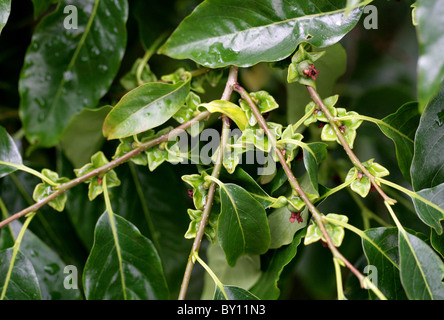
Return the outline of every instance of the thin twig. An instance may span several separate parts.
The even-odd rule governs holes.
[[[338,121],[333,117],[317,92],[314,88],[310,86],[305,86],[309,92],[311,97],[325,115],[338,138],[345,151],[354,165],[356,167],[364,174],[368,177],[373,186],[382,197],[385,201],[391,204],[395,204],[397,201],[389,197],[385,193],[377,183],[375,178],[360,161],[351,149],[344,137],[342,133],[338,127]]]
[[[178,299],[183,301],[185,298],[194,264],[194,258],[199,249],[210,214],[216,189],[216,184],[212,181],[209,186],[206,204],[204,209],[196,236],[193,243],[192,249],[189,256],[182,283]],[[218,178],[222,167],[223,159],[223,152],[229,137],[229,119],[222,115],[223,122],[222,133],[218,156],[214,167],[211,176]],[[232,65],[221,100],[229,101],[233,90],[233,84],[237,82],[238,68],[233,66]]]
[[[194,118],[187,122],[186,122],[167,133],[154,139],[144,143],[121,157],[117,158],[103,166],[91,171],[84,175],[76,178],[66,183],[62,184],[56,188],[56,191],[44,199],[11,216],[0,222],[0,228],[17,219],[31,212],[35,212],[48,203],[70,189],[85,181],[98,175],[106,173],[127,161],[138,154],[152,147],[177,136],[185,130],[192,126],[195,123],[207,118],[212,113],[205,111],[199,114]]]
[[[321,214],[313,204],[300,186],[296,178],[287,163],[282,153],[277,149],[274,136],[256,105],[244,88],[235,83],[234,88],[248,104],[250,107],[259,124],[272,143],[272,147],[275,151],[291,186],[299,195],[305,203],[307,207],[312,214],[323,235],[326,240],[327,245],[333,255],[333,257],[343,262],[346,266],[358,279],[360,281],[361,287],[364,287],[364,281],[365,277],[341,254],[333,243],[325,228],[323,216]]]

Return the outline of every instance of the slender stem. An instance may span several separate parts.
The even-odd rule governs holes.
[[[137,82],[139,86],[145,83],[143,82],[142,77],[143,70],[151,57],[157,50],[160,45],[165,38],[166,40],[167,34],[163,34],[155,40],[155,41],[145,53],[144,56],[139,64],[136,72],[136,76]]]
[[[293,125],[293,131],[296,132],[296,131],[305,121],[306,120],[311,116],[312,116],[315,109],[315,107],[312,107],[309,111],[305,113],[305,115],[297,121],[297,123]]]
[[[208,265],[201,259],[197,253],[196,251],[193,257],[202,265],[202,266],[208,273],[211,277],[215,283],[222,293],[226,300],[229,300],[222,283],[218,278],[216,275]]]
[[[336,280],[337,292],[338,300],[346,300],[343,290],[342,278],[340,261],[338,259],[334,258],[333,257],[334,269],[335,267]]]
[[[119,265],[119,270],[121,281],[122,288],[123,292],[123,296],[124,300],[127,300],[126,288],[123,270],[122,265],[123,267],[120,245],[118,239],[117,231],[116,227],[114,214],[109,197],[106,179],[105,175],[102,182],[103,186],[103,191],[106,209],[109,217],[110,223],[111,228],[115,244],[115,247],[118,259]]]
[[[199,114],[194,118],[187,122],[179,126],[167,133],[154,139],[144,143],[121,157],[117,158],[103,166],[89,172],[84,175],[58,186],[56,191],[44,199],[11,216],[0,222],[0,228],[17,219],[31,212],[35,212],[36,211],[49,202],[62,194],[68,190],[89,179],[96,176],[107,172],[124,163],[136,155],[162,142],[167,141],[171,138],[175,137],[191,126],[195,123],[208,117],[212,113],[205,111]]]
[[[216,184],[212,181],[208,189],[208,193],[206,203],[195,239],[193,243],[192,250],[189,256],[180,290],[178,300],[184,300],[185,298],[194,264],[194,256],[199,250],[202,239],[204,235],[205,228],[208,221],[212,206],[216,189]],[[226,116],[222,116],[223,121],[222,126],[222,135],[216,162],[212,172],[211,176],[218,178],[222,168],[223,158],[223,152],[228,141],[229,135],[229,120]],[[237,67],[231,66],[228,78],[221,100],[229,101],[233,90],[233,86],[237,81],[238,71]]]
[[[14,266],[19,249],[25,233],[31,221],[35,215],[35,211],[32,214],[28,216],[28,217],[24,223],[16,239],[13,247],[13,251],[12,251],[10,264],[7,272],[0,297],[0,300],[4,300],[6,293],[11,277]]]
[[[52,186],[57,186],[59,185],[55,182],[51,180],[39,172],[33,169],[21,164],[17,164],[1,161],[0,160],[0,164],[15,168],[22,171],[29,173],[39,178],[43,181],[47,183]]]
[[[275,151],[287,177],[292,189],[296,191],[302,199],[312,214],[324,237],[326,239],[327,245],[335,258],[343,262],[351,272],[353,272],[363,287],[363,282],[365,278],[338,250],[333,243],[325,228],[321,214],[313,204],[303,190],[286,162],[282,153],[277,149],[273,134],[269,128],[266,122],[255,103],[253,101],[250,96],[243,87],[236,83],[233,90],[237,91],[250,107],[259,124],[272,142],[272,147]]]
[[[310,86],[306,86],[314,102],[320,107],[322,112],[324,113],[347,154],[354,165],[363,173],[368,177],[374,187],[382,197],[386,201],[393,204],[397,201],[387,196],[377,183],[374,177],[361,162],[354,153],[351,149],[344,137],[337,124],[338,120],[333,117],[328,109],[325,105],[317,92],[314,88]]]

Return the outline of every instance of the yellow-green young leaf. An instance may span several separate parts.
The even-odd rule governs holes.
[[[122,98],[111,111],[106,118],[103,125],[103,134],[108,140],[127,137],[156,127],[164,123],[172,117],[181,107],[185,102],[190,89],[191,74],[185,73],[184,78],[174,84],[162,83],[148,83],[140,86],[134,89],[122,97]]]
[[[237,105],[231,102],[222,100],[214,100],[213,102],[201,104],[198,109],[206,108],[210,113],[222,113],[229,117],[230,119],[234,121],[241,131],[244,131],[247,125],[248,121],[244,111]]]

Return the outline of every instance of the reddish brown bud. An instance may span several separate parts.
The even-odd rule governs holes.
[[[345,134],[346,130],[346,126],[345,125],[341,125],[340,124],[339,129],[342,134]]]
[[[97,177],[98,185],[101,185],[103,180],[103,178],[101,177]]]
[[[191,189],[189,189],[187,190],[189,197],[193,199],[193,190]]]

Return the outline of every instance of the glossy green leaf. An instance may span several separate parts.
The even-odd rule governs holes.
[[[303,161],[311,183],[314,189],[318,191],[318,167],[323,160],[327,158],[327,144],[318,142],[314,142],[307,145],[311,152],[304,150],[303,155]]]
[[[399,242],[400,270],[401,280],[409,299],[416,300],[444,300],[444,285],[443,281],[444,273],[444,263],[436,253],[423,241],[412,234],[399,232]]]
[[[419,109],[422,112],[430,100],[439,92],[444,75],[444,59],[441,53],[444,49],[444,21],[442,17],[444,14],[444,0],[438,0],[432,1],[428,0],[416,0],[415,18],[417,25],[417,34],[419,45],[418,72],[418,87]]]
[[[305,209],[299,213],[291,212],[286,206],[273,210],[268,216],[268,222],[271,236],[270,249],[276,249],[289,244],[293,241],[295,233],[300,230],[306,227],[308,219],[308,211],[309,210]],[[300,214],[298,218],[296,218],[296,214]]]
[[[99,150],[103,144],[104,140],[102,132],[102,125],[106,115],[111,111],[111,106],[104,106],[97,109],[84,109],[78,114],[72,117],[62,135],[60,143],[62,150],[66,156],[72,163],[76,167],[80,167],[89,161],[90,157]]]
[[[444,87],[435,99],[428,104],[421,117],[418,129],[416,133],[414,146],[415,150],[411,169],[412,183],[414,190],[418,191],[425,188],[430,188],[444,182],[444,152]]]
[[[177,59],[191,59],[202,65],[214,68],[231,65],[246,67],[254,65],[262,61],[277,61],[288,57],[296,48],[300,42],[308,42],[318,47],[329,46],[339,41],[346,33],[350,31],[359,20],[361,13],[360,9],[353,10],[345,19],[344,14],[346,1],[315,2],[301,3],[295,0],[287,1],[277,1],[263,0],[259,1],[209,0],[199,5],[179,26],[160,50],[160,53],[165,54]]]
[[[161,83],[148,83],[138,87],[125,95],[115,106],[107,116],[103,125],[103,134],[108,139],[114,139],[127,137],[156,127],[164,123],[168,120],[178,111],[185,101],[190,89],[190,75],[188,74],[186,79],[175,84]]]
[[[79,290],[67,288],[63,285],[68,274],[63,271],[67,265],[67,263],[63,261],[55,251],[34,234],[31,230],[27,229],[22,240],[20,247],[20,251],[32,264],[38,279],[41,293],[41,298],[44,300],[75,300],[80,299],[81,295]],[[23,225],[17,221],[13,221],[10,225],[10,229],[16,239]],[[74,284],[79,285],[79,283]]]
[[[0,35],[3,28],[6,24],[10,14],[11,2],[11,0],[0,0]]]
[[[410,168],[412,163],[414,151],[414,141],[415,133],[419,123],[420,116],[418,111],[417,102],[407,103],[403,105],[394,113],[382,119],[382,121],[388,125],[378,124],[378,125],[382,132],[394,142],[396,149],[396,155],[399,167],[404,177],[407,181],[411,181]]]
[[[369,265],[375,266],[377,271],[377,283],[374,283],[389,300],[404,300],[407,298],[403,289],[399,275],[399,260],[398,237],[398,232],[397,228],[385,228],[382,227],[365,230],[364,233],[370,239],[362,238],[362,245]]]
[[[41,294],[38,279],[35,271],[30,261],[19,251],[18,251],[14,261],[14,267],[10,276],[8,286],[5,292],[3,299],[8,300],[41,300]],[[3,295],[3,290],[10,265],[13,258],[13,249],[10,248],[0,252],[0,294]]]
[[[234,184],[225,184],[220,186],[220,191],[221,211],[218,223],[218,238],[225,253],[229,265],[234,266],[238,258],[244,254],[260,254],[264,253],[268,250],[270,243],[270,232],[265,211],[261,204],[256,200],[244,189]]]
[[[0,126],[0,178],[16,170],[16,168],[7,165],[7,163],[19,164],[20,166],[22,163],[22,157],[10,135],[8,134],[4,127]]]
[[[256,283],[249,291],[261,299],[266,300],[274,300],[278,298],[280,294],[280,290],[278,287],[278,282],[284,267],[290,263],[294,258],[296,256],[298,247],[306,233],[306,228],[296,233],[291,244],[287,245],[275,250],[270,251],[271,253],[268,263],[260,278]]]
[[[26,54],[24,64],[19,82],[20,102],[20,115],[27,138],[34,146],[51,147],[58,143],[62,133],[72,116],[78,113],[84,108],[95,108],[99,100],[108,90],[120,66],[120,62],[123,56],[126,44],[126,23],[128,12],[127,0],[113,0],[109,1],[91,0],[77,0],[73,2],[64,0],[60,2],[55,12],[44,17],[35,30]],[[72,18],[64,10],[67,5],[73,5],[77,8],[78,29],[74,29],[70,25]]]
[[[223,287],[226,295],[227,295],[228,300],[258,300],[260,299],[248,291],[242,288],[236,286],[232,286],[224,285]],[[218,287],[217,287],[215,292],[214,295],[214,300],[226,300],[225,297]],[[264,309],[266,308],[257,308],[259,313],[260,312],[265,312]]]
[[[168,291],[161,264],[160,258],[150,240],[143,236],[135,226],[123,218],[115,214],[111,220],[107,211],[99,219],[96,226],[94,244],[85,266],[83,277],[86,298],[90,300],[119,300],[123,299],[138,300],[167,299]]]
[[[438,234],[442,234],[443,231],[441,223],[444,221],[444,183],[439,185],[432,188],[426,188],[419,191],[417,193],[419,196],[440,208],[442,210],[439,210],[435,207],[419,199],[413,197],[412,199],[417,213],[421,220],[429,226],[435,229]]]
[[[212,113],[219,112],[217,113],[222,113],[229,117],[230,119],[234,121],[241,131],[244,131],[247,125],[248,121],[244,111],[240,107],[233,103],[228,101],[220,100],[216,100],[209,103],[204,103],[199,106],[199,109],[205,108]]]

